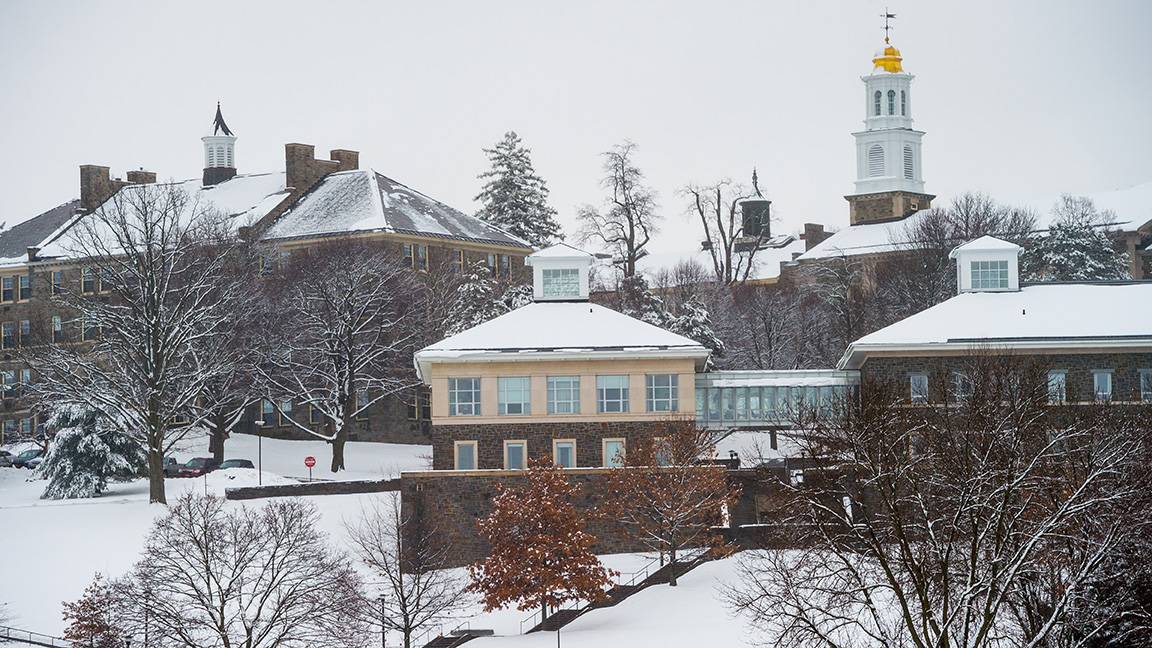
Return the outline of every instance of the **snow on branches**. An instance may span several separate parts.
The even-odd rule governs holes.
[[[491,149],[483,149],[493,167],[478,177],[486,181],[481,191],[475,198],[483,204],[477,217],[539,248],[548,246],[561,237],[561,228],[556,219],[556,211],[547,202],[549,192],[545,181],[536,173],[530,157],[530,151],[515,132],[510,131]]]
[[[36,475],[47,479],[48,483],[42,495],[41,499],[67,499],[95,497],[106,489],[109,480],[129,480],[147,472],[147,455],[142,446],[94,410],[72,405],[50,405],[46,426],[55,431],[49,450]]]

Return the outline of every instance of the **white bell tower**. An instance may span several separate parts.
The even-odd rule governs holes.
[[[857,174],[854,194],[846,197],[851,203],[851,224],[901,218],[921,209],[928,208],[933,197],[924,193],[921,140],[924,132],[913,129],[911,83],[914,77],[903,70],[901,54],[886,36],[884,49],[874,55],[872,74],[861,77],[866,86],[864,130],[852,133],[856,140]]]
[[[204,149],[204,162],[203,185],[208,186],[218,184],[232,178],[236,175],[235,153],[235,143],[237,138],[228,127],[224,121],[219,102],[210,134],[201,138]]]

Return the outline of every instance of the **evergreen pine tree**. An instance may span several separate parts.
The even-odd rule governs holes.
[[[491,149],[483,149],[493,167],[479,176],[485,183],[477,198],[483,205],[477,214],[479,218],[516,236],[537,247],[545,247],[561,237],[561,233],[555,210],[546,203],[549,192],[545,182],[535,171],[530,156],[530,149],[526,148],[516,133],[510,131]]]
[[[70,623],[63,636],[77,645],[94,648],[121,648],[126,645],[113,620],[114,596],[101,574],[97,573],[78,601],[72,603],[64,602],[63,619]]]
[[[620,311],[625,314],[658,327],[671,330],[675,320],[668,312],[662,299],[654,294],[649,287],[643,275],[637,274],[623,279],[620,284]]]
[[[684,302],[680,306],[678,315],[673,322],[671,327],[672,331],[689,338],[701,344],[712,352],[707,369],[711,368],[715,358],[723,356],[725,349],[724,343],[714,330],[707,308],[694,298]]]
[[[482,262],[478,262],[462,277],[452,304],[448,311],[445,329],[446,335],[451,336],[478,325],[532,302],[532,287],[527,285],[513,285],[500,292],[501,285],[493,278],[490,268]]]
[[[1087,281],[1125,279],[1130,278],[1126,254],[1116,252],[1106,232],[1088,223],[1054,223],[1049,229],[1047,236],[1038,237],[1022,253],[1022,267],[1025,281]]]
[[[471,590],[481,593],[487,611],[497,609],[510,602],[517,601],[519,610],[539,608],[546,610],[574,600],[600,600],[611,583],[612,572],[603,567],[592,549],[596,538],[585,530],[585,515],[574,506],[573,500],[580,489],[566,480],[563,469],[548,462],[534,462],[530,465],[524,485],[512,488],[498,487],[491,514],[479,522],[480,532],[491,548],[489,556],[469,569],[472,580]]]
[[[147,459],[144,449],[130,438],[112,427],[93,410],[73,405],[56,406],[50,413],[47,422],[48,427],[56,430],[53,441],[37,473],[48,480],[48,484],[41,496],[42,499],[69,499],[94,497],[105,490],[109,480],[126,480],[145,474]]]

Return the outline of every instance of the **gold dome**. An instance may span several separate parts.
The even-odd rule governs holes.
[[[902,63],[902,58],[899,50],[886,38],[885,41],[885,48],[881,51],[877,53],[873,59],[874,69],[879,69],[891,73],[898,73],[903,72]]]

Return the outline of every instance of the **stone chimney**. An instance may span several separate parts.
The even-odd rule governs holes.
[[[345,149],[335,149],[330,152],[330,159],[339,163],[339,171],[357,170],[359,168],[358,164],[359,152]]]
[[[319,160],[315,159],[314,146],[300,143],[290,143],[285,145],[286,185],[292,188],[298,193],[306,190],[322,177],[341,169],[341,161]]]
[[[809,251],[822,242],[831,236],[831,233],[825,232],[823,224],[805,223],[804,226],[803,238],[805,241],[805,251]]]
[[[132,171],[128,171],[126,174],[127,182],[130,184],[154,184],[157,180],[157,174],[154,172],[150,172],[143,169]]]
[[[105,166],[91,165],[80,165],[80,199],[82,208],[88,211],[94,210],[112,196],[122,187],[129,184],[119,179],[111,179],[110,174],[110,168]]]

